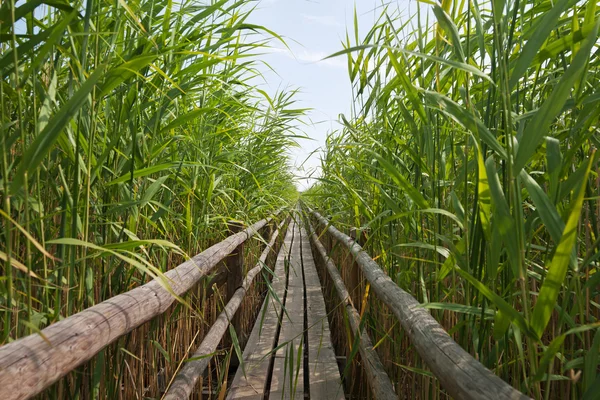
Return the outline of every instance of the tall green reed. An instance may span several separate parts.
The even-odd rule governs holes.
[[[537,398],[576,398],[593,395],[598,381],[599,312],[598,260],[600,203],[598,196],[598,94],[598,11],[595,2],[498,1],[488,2],[444,0],[441,4],[428,1],[405,25],[399,15],[386,9],[363,39],[347,40],[344,50],[336,54],[348,56],[349,74],[356,98],[353,118],[342,118],[343,130],[330,134],[322,161],[322,180],[306,195],[307,201],[329,213],[338,223],[368,231],[367,248],[397,282],[431,310],[463,347],[512,385]],[[419,384],[407,383],[405,389],[419,397],[439,396],[438,385],[420,370],[424,365],[407,349],[397,326],[388,338],[378,329],[387,318],[385,310],[373,300],[369,321],[374,335],[390,342],[379,349],[395,362],[390,367],[398,377],[416,373]]]
[[[297,195],[288,166],[287,150],[295,145],[296,125],[303,110],[295,107],[294,92],[282,92],[270,97],[251,83],[258,74],[255,55],[272,40],[282,40],[266,28],[246,22],[253,8],[250,1],[211,0],[207,2],[160,0],[123,1],[73,0],[17,2],[10,0],[0,6],[0,69],[3,78],[0,87],[0,125],[2,141],[1,194],[2,200],[0,254],[3,274],[0,284],[2,331],[1,344],[38,331],[51,323],[143,283],[226,236],[226,221],[232,219],[252,222],[293,201]],[[192,340],[191,333],[199,324],[172,322],[173,332],[164,332],[155,324],[146,332],[123,339],[125,344],[154,339],[158,346],[150,345],[151,359],[162,357],[158,348],[174,335]],[[89,383],[97,394],[102,361],[98,361]],[[84,378],[77,376],[70,393],[85,392]],[[114,364],[122,366],[124,352],[108,352],[100,357],[113,357]],[[117,382],[103,394],[121,393]],[[112,373],[121,376],[125,371],[116,365]]]

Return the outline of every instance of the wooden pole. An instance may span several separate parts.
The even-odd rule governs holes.
[[[380,400],[393,400],[398,398],[394,390],[394,387],[381,362],[379,357],[373,347],[372,341],[365,330],[360,331],[360,325],[361,319],[359,313],[352,303],[350,295],[344,284],[336,266],[328,256],[325,248],[316,235],[313,227],[309,221],[310,234],[310,238],[313,244],[321,258],[333,283],[339,298],[346,309],[347,315],[354,335],[360,335],[359,346],[359,351],[361,356],[364,361],[363,366],[365,370],[373,398]],[[352,343],[354,338],[348,338]]]
[[[239,288],[242,287],[244,278],[244,243],[241,243],[225,260],[226,269],[228,272],[226,301],[229,302],[234,296]],[[231,322],[241,346],[245,343],[243,335],[241,313],[236,311],[233,315],[230,315]],[[230,235],[236,234],[243,229],[243,225],[240,221],[228,221],[228,228]],[[235,367],[239,366],[239,361],[235,352],[231,355],[230,362],[230,366]],[[232,343],[233,338],[229,337],[228,346]]]
[[[363,251],[362,247],[348,236],[338,230],[318,213],[313,211],[312,215],[316,218],[320,226],[327,227],[329,234],[341,244],[348,248],[379,299],[388,306],[400,323],[420,356],[450,395],[457,399],[479,400],[483,398],[506,399],[528,399],[529,397],[512,387],[486,368],[455,342],[443,328],[415,298],[396,285],[367,253]]]
[[[78,366],[89,360],[106,346],[130,331],[166,311],[175,301],[177,296],[183,295],[209,273],[228,255],[269,222],[269,219],[264,219],[244,230],[216,244],[164,274],[165,280],[156,279],[142,286],[116,296],[49,326],[38,333],[33,334],[0,347],[0,399],[5,400],[31,398]],[[170,289],[164,288],[167,283]]]

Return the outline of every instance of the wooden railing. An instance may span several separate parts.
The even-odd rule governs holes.
[[[111,298],[71,316],[44,329],[40,333],[30,335],[0,347],[0,399],[5,400],[29,398],[39,393],[74,369],[92,358],[105,347],[137,327],[166,312],[176,300],[176,296],[182,296],[245,242],[273,220],[268,217],[230,236],[164,274],[167,279],[165,283],[156,279],[144,285]],[[235,286],[234,295],[239,298]],[[231,306],[227,311],[230,316]]]
[[[369,386],[374,398],[380,400],[390,400],[397,399],[393,385],[390,380],[368,334],[365,329],[361,329],[361,318],[359,313],[353,304],[350,295],[336,266],[327,254],[327,251],[317,236],[311,223],[307,222],[310,230],[309,234],[313,247],[323,263],[334,286],[339,299],[346,310],[346,314],[354,335],[359,337],[358,346],[361,357],[365,361],[363,365],[366,373]]]
[[[227,281],[227,298],[228,302],[191,358],[175,376],[166,394],[165,399],[179,399],[189,397],[230,325],[237,331],[235,315],[255,277],[261,272],[269,254],[275,251],[280,231],[284,225],[283,220],[271,236],[255,267],[242,277],[242,245],[270,223],[271,219],[264,219],[234,234],[166,273],[168,290],[163,282],[156,280],[105,301],[47,327],[38,334],[34,334],[0,347],[0,399],[4,400],[29,398],[39,393],[80,365],[88,361],[109,344],[144,323],[166,312],[179,296],[183,295],[225,260],[228,270],[227,275],[219,274],[212,280],[222,282]],[[527,397],[491,372],[457,344],[442,327],[416,299],[396,285],[354,239],[335,228],[330,222],[315,211],[308,213],[332,240],[346,247],[376,295],[391,310],[402,326],[418,353],[449,394],[456,399],[527,399]],[[361,318],[353,303],[338,269],[328,255],[316,232],[308,220],[311,242],[316,253],[320,258],[343,306],[354,334],[359,336],[358,344],[369,385],[375,399],[395,399],[394,387],[383,366],[366,331],[361,328]]]
[[[402,326],[420,356],[445,389],[455,399],[476,400],[488,398],[501,399],[528,399],[528,397],[508,384],[486,368],[455,342],[443,328],[415,298],[395,284],[355,240],[340,231],[316,211],[309,211],[313,218],[338,243],[346,246],[376,295],[391,310]]]
[[[195,385],[206,369],[214,353],[225,334],[252,283],[254,279],[263,269],[266,264],[267,257],[274,252],[275,244],[279,236],[280,230],[286,221],[283,220],[272,235],[270,241],[265,248],[260,257],[256,265],[253,269],[249,270],[241,285],[233,293],[229,301],[215,321],[206,335],[198,348],[191,357],[192,361],[188,361],[184,367],[177,373],[163,400],[173,400],[189,398],[192,395]],[[235,330],[239,333],[239,328]]]

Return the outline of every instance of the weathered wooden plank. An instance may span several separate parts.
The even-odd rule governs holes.
[[[272,379],[270,388],[269,399],[275,400],[284,399],[289,399],[302,400],[304,397],[304,376],[303,353],[298,353],[298,343],[301,339],[297,339],[287,344],[284,349],[286,356],[280,357],[276,357],[272,373]]]
[[[266,390],[265,385],[268,372],[269,373],[270,357],[266,360],[244,360],[245,376],[241,375],[244,379],[239,379],[238,382],[234,382],[228,393],[227,399],[261,400],[264,398]]]
[[[373,347],[372,341],[366,331],[362,330],[359,340],[359,352],[362,358],[370,389],[375,399],[386,400],[393,400],[397,398],[393,385],[383,366],[382,362]],[[360,331],[360,316],[358,312],[354,307],[349,293],[338,270],[327,254],[326,250],[315,233],[311,225],[309,224],[311,231],[310,237],[315,247],[317,253],[325,264],[329,276],[333,283],[340,300],[345,307],[349,322],[355,336]]]
[[[301,238],[299,226],[296,224],[294,228],[294,240],[291,249],[288,265],[288,282],[285,306],[285,311],[283,314],[281,324],[281,330],[278,341],[278,347],[287,342],[294,341],[294,350],[297,351],[303,337],[304,325],[304,290],[303,271],[301,253]],[[286,350],[284,347],[277,351],[276,356],[280,357],[284,355]]]
[[[288,284],[285,305],[285,312],[282,317],[280,334],[278,340],[278,349],[276,353],[271,379],[270,393],[269,397],[273,399],[303,399],[304,393],[304,287],[301,252],[301,240],[299,227],[296,223],[294,227],[294,240],[292,244],[288,268]]]
[[[257,320],[244,350],[243,359],[244,372],[240,367],[237,371],[226,399],[262,399],[267,391],[268,376],[272,352],[275,346],[281,309],[281,303],[284,299],[286,279],[285,266],[290,252],[294,234],[294,224],[290,223],[282,246],[278,256],[271,285],[275,294],[268,292]]]
[[[294,340],[296,348],[301,345],[300,341],[303,337],[304,327],[304,287],[300,288],[288,288],[285,306],[285,311],[283,314],[281,324],[281,329],[278,341],[278,346],[280,346],[287,342]],[[276,356],[280,357],[284,355],[285,351],[285,348],[281,348],[276,351]]]
[[[302,228],[302,255],[306,289],[308,336],[308,367],[309,383],[310,397],[314,399],[345,400],[344,392],[334,350],[332,345],[327,313],[320,282],[310,247],[310,243],[306,232]]]
[[[339,371],[337,362],[318,362],[316,363],[310,362],[309,367],[310,399],[335,400],[345,400],[344,390],[339,377]],[[337,374],[337,380],[334,378]]]
[[[286,279],[285,272],[285,264],[290,252],[293,234],[293,225],[288,230],[284,243],[279,253],[274,271],[274,275],[271,284],[274,293],[268,292],[249,339],[244,351],[244,360],[257,360],[269,358],[274,348],[281,310],[281,304],[284,300]]]
[[[4,400],[29,398],[37,394],[76,367],[89,360],[102,349],[126,333],[166,311],[175,302],[175,297],[163,287],[163,283],[156,279],[149,283],[107,300],[43,329],[41,334],[33,334],[0,347],[0,398]],[[211,247],[165,274],[172,291],[179,296],[184,294],[210,272],[213,268],[236,248],[268,223],[270,219],[265,219]]]
[[[289,262],[288,283],[288,288],[303,288],[304,284],[302,276],[302,265],[300,245],[300,231],[296,225],[296,227],[294,235],[295,239],[292,245]]]
[[[262,324],[262,328],[255,326],[244,351],[243,364],[245,375],[240,367],[237,371],[226,399],[249,399],[258,398],[262,399],[267,390],[267,385],[271,356],[275,343],[278,322],[278,318],[271,318],[270,316],[265,318]],[[265,307],[272,306],[271,302],[264,302]],[[255,324],[261,324],[260,319]]]
[[[232,294],[230,299],[225,307],[213,324],[211,328],[196,351],[190,358],[199,358],[196,360],[187,362],[184,366],[177,374],[163,399],[167,400],[172,400],[189,398],[193,391],[199,378],[201,377],[212,358],[211,354],[215,352],[229,325],[234,323],[233,319],[247,292],[256,276],[262,271],[269,253],[273,251],[273,247],[279,235],[279,230],[283,225],[285,221],[282,221],[273,234],[269,242],[263,251],[255,267],[249,271],[238,289]],[[237,247],[237,251],[241,252],[241,247]]]
[[[285,306],[285,312],[282,317],[280,334],[278,340],[278,346],[272,372],[269,398],[276,399],[302,399],[304,395],[304,365],[303,358],[304,354],[303,347],[304,315],[304,286],[302,274],[302,267],[300,249],[300,231],[297,223],[294,227],[294,236],[288,264],[288,283]]]
[[[326,227],[330,235],[347,247],[357,263],[379,299],[387,305],[397,318],[421,357],[451,396],[457,399],[470,399],[475,400],[492,396],[497,399],[527,399],[528,397],[505,382],[486,368],[455,342],[425,308],[421,307],[416,299],[396,285],[367,253],[363,251],[361,246],[349,237],[338,230],[316,211],[311,212],[322,227]]]
[[[327,318],[327,312],[324,304],[318,304],[322,298],[322,294],[319,288],[316,288],[307,293],[308,334],[309,352],[309,363],[322,362],[336,362],[335,354],[333,348],[329,326]],[[333,379],[340,380],[339,372]],[[315,294],[315,289],[320,291]]]

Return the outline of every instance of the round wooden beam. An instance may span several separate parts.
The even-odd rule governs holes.
[[[354,257],[378,298],[386,304],[395,315],[423,360],[451,396],[460,400],[477,400],[489,398],[500,399],[528,399],[530,398],[514,388],[486,368],[454,341],[443,328],[417,300],[394,283],[368,254],[352,238],[338,230],[325,218],[315,211],[311,211],[313,217],[319,222],[320,226],[325,227],[330,235],[341,244],[345,245]]]
[[[244,230],[225,239],[164,274],[168,282],[162,282],[156,279],[144,285],[109,299],[69,317],[42,330],[40,334],[33,334],[0,347],[0,399],[8,400],[29,398],[39,393],[78,366],[89,360],[105,347],[123,335],[164,312],[176,301],[175,295],[180,296],[186,293],[234,250],[268,223],[271,219],[263,219]],[[171,291],[165,289],[167,284]]]

